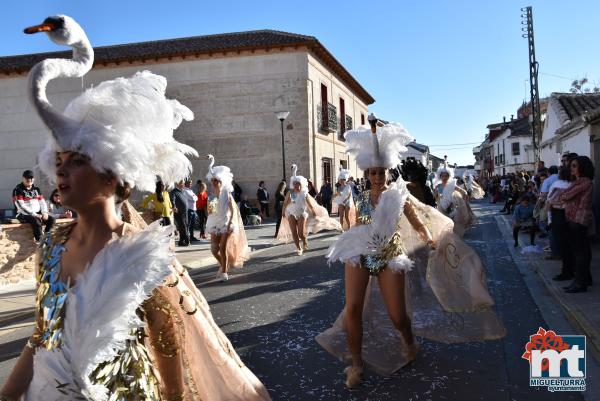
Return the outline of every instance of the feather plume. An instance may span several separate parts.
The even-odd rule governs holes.
[[[389,123],[382,127],[377,127],[378,152],[373,143],[373,135],[369,126],[361,126],[354,130],[347,131],[344,135],[346,142],[347,152],[355,157],[358,167],[363,170],[374,167],[394,168],[400,164],[400,154],[408,150],[406,145],[415,140],[401,124],[393,123]]]
[[[51,137],[39,157],[39,166],[52,180],[55,176],[55,152],[68,150],[82,153],[90,157],[92,166],[99,172],[111,172],[117,176],[121,183],[125,182],[143,191],[154,191],[156,176],[160,176],[164,182],[176,182],[190,175],[192,167],[186,155],[197,156],[197,152],[192,148],[176,141],[173,137],[173,132],[184,120],[188,121],[193,119],[192,111],[175,100],[170,100],[165,97],[167,82],[164,77],[143,70],[128,78],[119,78],[103,82],[97,86],[87,90],[68,105],[64,113],[66,117],[79,123],[76,133],[67,147],[59,147]]]

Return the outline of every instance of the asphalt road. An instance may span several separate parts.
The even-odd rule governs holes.
[[[397,400],[545,400],[583,400],[579,393],[555,393],[529,387],[529,366],[521,357],[524,345],[539,327],[549,327],[536,303],[507,247],[513,245],[504,239],[494,219],[496,207],[485,204],[476,204],[475,209],[480,216],[478,224],[466,233],[465,240],[478,251],[487,270],[489,286],[496,303],[496,309],[507,329],[507,337],[497,341],[449,345],[420,339],[421,347],[418,359],[409,366],[389,377],[383,377],[367,372],[363,386],[353,391],[344,388],[344,364],[326,352],[315,342],[314,337],[332,324],[343,306],[343,271],[341,265],[327,266],[324,255],[327,248],[335,238],[333,233],[310,238],[311,250],[302,256],[296,256],[291,245],[265,247],[255,254],[243,269],[231,275],[231,279],[225,283],[214,282],[215,267],[196,268],[191,275],[209,302],[216,321],[228,336],[246,364],[267,386],[274,400],[369,400],[374,401]],[[0,334],[0,378],[6,376],[30,329],[27,325]],[[272,235],[271,230],[260,229],[254,233],[258,238]]]
[[[480,217],[478,224],[467,233],[464,239],[478,251],[487,270],[489,286],[496,303],[496,309],[507,328],[508,336],[498,341],[449,345],[423,340],[418,360],[389,378],[367,373],[363,387],[350,391],[344,387],[344,364],[325,352],[313,338],[332,324],[343,306],[343,271],[341,265],[327,266],[323,255],[336,236],[330,235],[311,240],[311,251],[300,257],[293,255],[293,246],[277,246],[266,250],[252,259],[243,273],[235,276],[227,283],[205,282],[213,273],[199,272],[193,276],[211,304],[213,316],[227,334],[245,362],[268,387],[274,400],[487,400],[582,400],[579,393],[551,393],[544,389],[534,389],[529,386],[529,369],[527,361],[521,359],[524,345],[539,327],[548,327],[507,248],[513,245],[504,240],[493,217],[497,207],[479,203],[475,208]]]

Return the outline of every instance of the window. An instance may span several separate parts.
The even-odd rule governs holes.
[[[346,169],[348,168],[348,164],[347,160],[340,160],[340,166],[342,169]]]
[[[362,112],[360,116],[361,121],[361,125],[365,125],[365,116]]]
[[[324,181],[327,180],[331,183],[331,175],[332,159],[328,158],[323,158],[322,161],[322,176]]]
[[[323,84],[321,84],[321,106],[322,120],[324,121],[328,121],[328,101],[327,86]]]
[[[344,99],[340,98],[339,100],[340,114],[340,130],[338,133],[338,139],[342,139],[343,141],[343,134],[345,133],[346,129],[345,108],[345,103]]]
[[[515,156],[520,155],[520,146],[519,142],[514,142],[511,144],[512,148],[512,155]]]

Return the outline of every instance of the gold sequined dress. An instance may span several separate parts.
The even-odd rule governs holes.
[[[39,253],[36,326],[28,345],[34,349],[34,376],[24,397],[25,401],[113,400],[142,401],[179,399],[187,401],[214,400],[263,401],[270,400],[266,388],[242,362],[225,335],[214,322],[207,303],[185,270],[176,262],[170,250],[171,228],[156,225],[141,231],[126,223],[122,237],[114,237],[72,285],[61,280],[61,257],[72,226],[62,227],[44,238]]]

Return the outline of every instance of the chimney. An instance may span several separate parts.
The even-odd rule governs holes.
[[[506,123],[506,118],[507,117],[503,116],[503,123]]]

